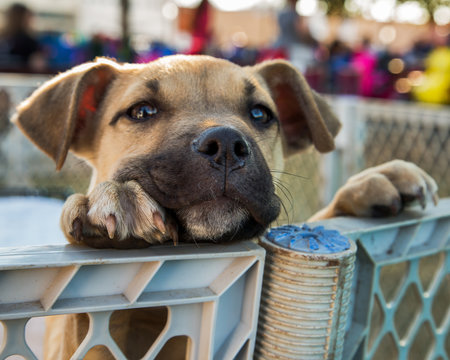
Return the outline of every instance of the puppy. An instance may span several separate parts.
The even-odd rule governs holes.
[[[19,106],[14,121],[35,144],[55,161],[57,169],[61,168],[69,150],[89,163],[94,171],[88,195],[74,194],[65,202],[60,224],[69,241],[95,247],[136,248],[169,241],[224,242],[246,239],[261,235],[280,213],[280,200],[275,192],[270,169],[282,167],[283,158],[313,146],[322,153],[334,150],[334,139],[341,125],[322,97],[311,90],[300,73],[286,61],[270,61],[251,67],[240,67],[229,62],[205,56],[170,56],[148,64],[120,64],[104,59],[78,66],[54,78],[41,87]],[[351,179],[336,195],[332,203],[312,218],[318,220],[340,215],[370,216],[396,214],[408,203],[418,201],[424,205],[428,197],[437,201],[437,187],[433,179],[415,165],[401,161],[395,161],[366,171]],[[80,314],[51,319],[48,358],[68,358],[81,340],[60,329],[72,329],[77,334],[87,329],[87,319]],[[142,333],[151,328],[142,321],[131,326],[132,311],[124,312],[120,322],[129,326],[118,326],[127,358],[133,359],[143,355],[146,343],[139,336],[126,335],[138,327]],[[105,358],[105,354],[95,355],[91,358]]]

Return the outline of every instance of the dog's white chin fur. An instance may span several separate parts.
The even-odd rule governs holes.
[[[177,216],[189,234],[194,238],[201,240],[205,240],[217,238],[224,234],[231,232],[238,231],[243,224],[245,223],[249,216],[249,212],[237,203],[228,199],[223,198],[204,202],[200,204],[194,205],[177,211]]]

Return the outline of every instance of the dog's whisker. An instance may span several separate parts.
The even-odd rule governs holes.
[[[276,139],[273,137],[257,137],[256,136],[255,141],[258,145],[263,142],[270,141],[268,140],[272,141]]]
[[[278,188],[283,194],[289,202],[290,204],[291,209],[293,209],[293,202],[294,200],[292,194],[287,186],[282,183],[281,181],[277,180],[275,182],[274,180],[274,185],[278,187]]]
[[[265,135],[257,135],[254,137],[255,141],[260,141],[266,139],[275,139],[275,136],[272,136],[268,134],[263,134]]]
[[[299,178],[305,180],[311,180],[311,178],[309,177],[304,176],[287,172],[286,171],[276,170],[270,170],[270,172],[275,173],[279,173],[279,174],[291,176]]]
[[[286,208],[283,202],[279,196],[277,194],[277,196],[280,201],[280,203],[286,215],[287,219],[287,224],[290,224],[291,223],[289,213]]]
[[[285,214],[285,220],[283,220],[284,223],[286,220],[289,225],[291,222],[291,213],[287,208],[283,201],[278,197],[279,200],[282,208],[282,214],[283,212]],[[277,221],[279,221],[284,218],[284,216],[279,216],[277,219]]]
[[[289,190],[284,184],[280,183],[275,183],[275,184],[280,191],[284,196],[288,202],[289,204],[289,212],[280,196],[277,195],[278,198],[284,210],[287,217],[288,222],[290,222],[289,218],[289,214],[294,211],[293,198],[292,194]]]
[[[285,200],[287,200],[289,204],[289,209],[292,210],[293,208],[293,202],[292,198],[290,198],[284,189],[278,184],[277,183],[277,188],[278,188],[282,195],[284,195]],[[279,198],[280,199],[281,199],[280,195]]]

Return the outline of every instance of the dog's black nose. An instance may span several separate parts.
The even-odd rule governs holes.
[[[214,127],[206,130],[197,138],[192,142],[192,146],[193,150],[209,160],[213,167],[226,167],[228,171],[231,171],[245,166],[245,162],[250,154],[250,149],[247,142],[242,134],[235,129],[227,127]]]

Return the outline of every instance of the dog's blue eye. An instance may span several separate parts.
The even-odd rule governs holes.
[[[151,118],[157,114],[158,113],[158,109],[154,105],[150,103],[144,102],[145,103],[140,103],[133,106],[127,111],[127,114],[132,120],[140,122],[145,121]]]
[[[273,119],[273,115],[271,111],[264,106],[260,105],[256,105],[258,106],[254,106],[250,111],[250,114],[253,120],[259,123],[266,124],[272,121]]]

